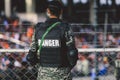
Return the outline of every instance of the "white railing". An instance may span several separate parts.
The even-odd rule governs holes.
[[[0,35],[0,39],[7,40],[19,45],[24,46],[28,46],[28,44],[22,41],[15,39],[11,37],[5,36],[1,34]]]
[[[78,48],[78,52],[119,52],[120,50],[120,48],[90,48],[82,49]],[[28,49],[0,49],[0,52],[24,52],[26,53],[30,50]]]

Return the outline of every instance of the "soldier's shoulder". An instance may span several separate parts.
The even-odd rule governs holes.
[[[45,24],[42,22],[38,22],[35,26],[35,30],[37,30],[41,28],[43,28],[41,27]]]
[[[61,24],[64,28],[69,29],[71,27],[70,23],[64,21],[64,22],[61,23]]]
[[[61,24],[67,26],[69,25],[69,23],[65,21],[62,21]]]
[[[39,22],[34,26],[37,27],[38,27],[44,24],[43,22]]]

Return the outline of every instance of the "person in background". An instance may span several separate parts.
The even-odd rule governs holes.
[[[77,63],[71,71],[73,76],[77,76],[81,77],[84,76],[88,76],[90,72],[89,69],[89,62],[87,58],[87,54],[85,53],[80,53],[79,52],[78,57]]]

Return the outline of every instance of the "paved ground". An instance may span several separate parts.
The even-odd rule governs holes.
[[[99,76],[99,80],[116,80],[114,75],[108,75],[106,76]],[[91,77],[80,77],[78,78],[73,78],[73,80],[92,80]]]

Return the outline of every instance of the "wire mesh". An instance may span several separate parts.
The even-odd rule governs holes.
[[[77,48],[80,49],[93,49],[98,48],[96,49],[107,48],[112,49],[109,51],[104,51],[104,49],[103,50],[99,52],[95,51],[90,52],[86,52],[86,50],[82,52],[79,52],[78,56],[79,60],[77,62],[76,66],[71,70],[73,78],[73,80],[94,80],[95,74],[96,74],[95,69],[96,66],[94,60],[96,56],[94,55],[97,54],[98,67],[98,71],[97,74],[99,78],[99,80],[116,80],[116,76],[115,72],[116,68],[115,65],[115,61],[120,58],[119,57],[118,55],[120,54],[119,50],[120,44],[120,25],[118,24],[107,24],[109,25],[99,24],[97,26],[97,32],[94,31],[94,27],[92,25],[88,24],[71,24],[71,26],[75,36],[75,43]],[[26,60],[27,51],[25,52],[9,52],[11,51],[2,52],[1,50],[0,55],[0,80],[36,80],[37,76],[37,67],[34,67],[29,64]],[[0,27],[0,49],[15,49],[28,50],[30,46],[32,35],[34,32],[34,25],[29,24],[20,25],[16,25],[19,27],[14,27],[11,25],[7,25],[10,26],[5,28],[5,25],[1,24]],[[94,42],[94,36],[97,35],[97,40],[96,44],[97,44],[95,48]],[[113,47],[115,49],[112,51]]]

